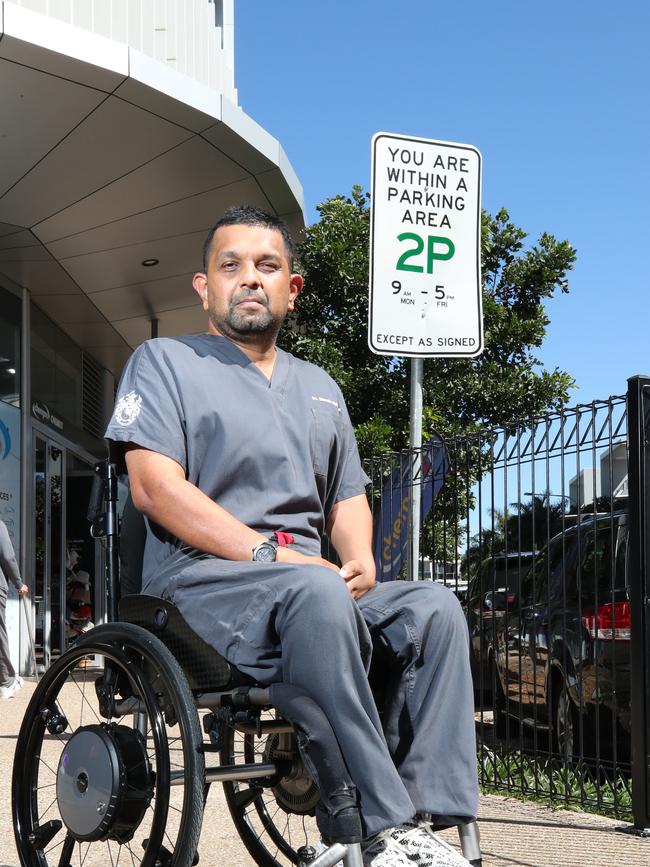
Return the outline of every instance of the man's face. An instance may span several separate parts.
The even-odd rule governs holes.
[[[207,274],[199,273],[194,276],[193,284],[209,317],[209,332],[224,335],[239,342],[252,343],[265,336],[275,339],[288,312],[293,311],[295,299],[303,286],[302,277],[290,273],[289,262],[282,235],[276,230],[258,226],[235,225],[220,227],[214,236],[207,264]]]

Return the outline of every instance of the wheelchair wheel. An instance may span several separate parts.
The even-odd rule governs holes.
[[[201,732],[193,698],[179,664],[159,640],[145,630],[130,624],[115,623],[95,628],[75,643],[44,675],[31,700],[18,736],[12,783],[12,806],[16,842],[22,867],[108,867],[122,863],[144,867],[190,867],[195,860],[203,813],[204,767]]]
[[[283,778],[264,782],[257,779],[241,782],[227,782],[223,784],[226,801],[238,832],[247,849],[259,867],[284,867],[299,863],[297,850],[306,845],[314,846],[320,838],[313,811],[319,799],[318,789],[302,764],[293,732],[263,735],[260,739],[253,734],[238,732],[236,728],[224,727],[222,731],[221,763],[225,765],[283,761],[290,769]]]

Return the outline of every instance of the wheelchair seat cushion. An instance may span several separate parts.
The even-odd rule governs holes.
[[[153,633],[165,644],[175,657],[184,671],[191,690],[214,691],[229,689],[239,685],[245,685],[255,683],[252,679],[240,672],[195,632],[189,626],[173,603],[159,597],[140,594],[132,594],[121,599],[119,605],[119,620],[138,625]]]

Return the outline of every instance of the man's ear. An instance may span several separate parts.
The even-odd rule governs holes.
[[[208,287],[207,274],[199,272],[194,275],[192,283],[194,289],[201,298],[203,309],[207,311],[208,309]]]
[[[288,304],[288,312],[293,312],[295,305],[295,301],[297,297],[302,290],[304,285],[304,280],[300,274],[292,274],[290,280],[289,286],[290,290]]]

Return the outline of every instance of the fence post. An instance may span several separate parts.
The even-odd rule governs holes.
[[[631,613],[631,709],[632,763],[632,804],[635,829],[650,828],[650,560],[650,377],[634,376],[629,379],[627,396],[629,461],[628,466],[629,510],[629,539],[628,566]]]

